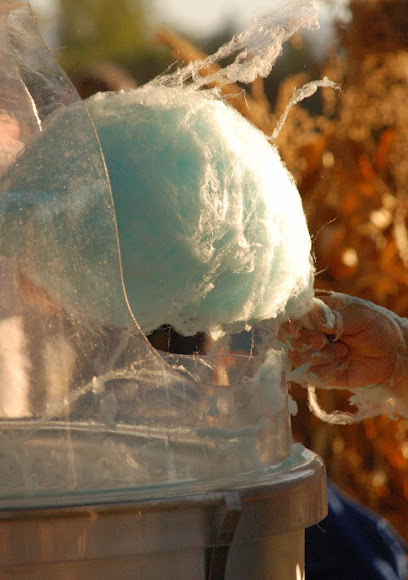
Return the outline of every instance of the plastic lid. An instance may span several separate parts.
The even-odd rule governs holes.
[[[188,482],[196,489],[199,482],[219,481],[261,471],[284,460],[289,453],[291,440],[286,388],[282,362],[276,353],[260,368],[255,358],[227,356],[226,352],[209,357],[162,356],[152,348],[129,310],[122,278],[113,204],[103,156],[91,121],[76,92],[43,43],[26,1],[13,0],[0,3],[0,417],[0,497],[4,500],[43,498],[89,495],[104,490],[143,488],[147,496],[154,487]],[[60,122],[59,110],[74,103],[76,114]],[[44,130],[48,132],[47,147],[38,147]]]

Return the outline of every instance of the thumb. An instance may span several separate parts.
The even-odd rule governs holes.
[[[333,335],[335,341],[343,334],[343,318],[339,312],[330,308],[327,304],[318,298],[314,298],[312,306],[309,312],[300,319],[300,321],[303,327],[309,330],[314,330],[329,335]]]

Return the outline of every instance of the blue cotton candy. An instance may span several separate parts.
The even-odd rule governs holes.
[[[259,321],[273,318],[280,319],[301,315],[308,309],[312,294],[313,269],[310,258],[310,240],[300,198],[293,180],[285,168],[276,150],[261,133],[230,107],[210,93],[182,88],[149,85],[130,92],[98,94],[85,102],[96,128],[107,165],[113,196],[118,229],[125,286],[130,305],[137,320],[146,334],[163,324],[170,324],[182,334],[189,335],[201,331],[216,335],[248,327]]]

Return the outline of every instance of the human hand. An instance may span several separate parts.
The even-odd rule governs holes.
[[[294,371],[295,380],[317,387],[357,388],[375,384],[380,384],[392,393],[401,394],[408,376],[408,325],[406,320],[402,319],[392,312],[367,301],[343,294],[333,292],[317,291],[315,303],[309,313],[300,320],[288,322],[281,326],[279,338],[289,345],[289,359]]]

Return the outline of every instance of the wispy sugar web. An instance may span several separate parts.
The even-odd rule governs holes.
[[[289,112],[292,106],[311,96],[321,87],[327,87],[340,90],[340,85],[331,81],[325,76],[321,81],[312,81],[295,90],[291,98],[279,120],[270,138],[271,141],[275,141],[279,134],[287,118]]]
[[[213,54],[201,60],[192,62],[173,73],[162,76],[152,82],[174,86],[181,86],[191,82],[194,88],[199,89],[214,83],[221,85],[228,83],[240,82],[249,84],[259,77],[264,78],[269,75],[276,60],[282,51],[283,43],[301,28],[318,29],[318,10],[317,3],[313,0],[290,0],[277,2],[271,11],[264,15],[254,17],[248,27],[240,33],[233,36],[231,40],[222,46]],[[203,77],[201,71],[208,69],[216,63],[236,54],[232,63],[219,70]]]

